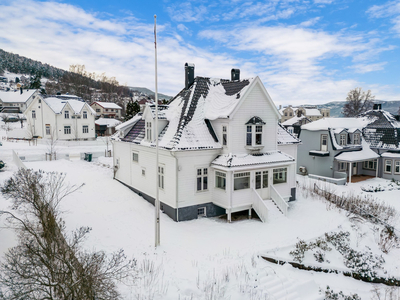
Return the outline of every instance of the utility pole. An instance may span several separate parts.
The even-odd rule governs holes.
[[[156,104],[155,117],[155,134],[154,134],[156,142],[156,187],[155,210],[155,247],[157,248],[160,244],[160,212],[159,189],[159,155],[158,150],[159,152],[158,141],[158,92],[157,69],[157,45],[156,22],[156,15],[154,15],[154,27],[155,61],[155,100]]]

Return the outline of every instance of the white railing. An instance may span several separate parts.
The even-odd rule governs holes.
[[[21,160],[18,155],[14,150],[12,150],[13,154],[13,158],[14,162],[17,166],[20,170],[20,168],[27,169],[26,167]]]
[[[261,220],[262,222],[266,222],[268,218],[268,209],[264,201],[254,188],[253,189],[252,188],[253,192],[252,198],[253,202],[252,204],[253,208]]]
[[[287,216],[287,211],[289,206],[287,203],[275,188],[273,185],[270,185],[270,192],[271,198],[284,215],[285,216]]]

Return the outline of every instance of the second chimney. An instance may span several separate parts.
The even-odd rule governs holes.
[[[186,63],[185,66],[185,89],[187,89],[193,84],[194,80],[194,71],[195,65],[191,63]]]
[[[240,69],[232,69],[231,72],[231,81],[240,80]]]

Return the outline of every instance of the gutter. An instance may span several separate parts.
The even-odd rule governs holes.
[[[175,177],[176,191],[176,221],[179,222],[179,206],[178,189],[178,174],[179,170],[178,161],[177,157],[175,156],[175,152],[171,151],[169,151],[170,155],[175,158],[175,167],[176,173]]]

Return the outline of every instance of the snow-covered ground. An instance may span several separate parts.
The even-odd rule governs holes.
[[[361,222],[351,221],[345,212],[334,208],[325,201],[314,197],[299,188],[297,201],[291,203],[287,218],[280,214],[273,214],[268,223],[262,223],[256,218],[249,220],[244,217],[229,224],[224,218],[210,218],[176,223],[165,215],[161,214],[161,247],[154,249],[154,207],[129,189],[113,179],[112,158],[100,157],[91,163],[77,159],[73,160],[41,161],[25,162],[27,167],[38,170],[66,172],[69,184],[85,184],[81,189],[64,199],[62,206],[67,227],[70,231],[80,226],[91,226],[92,230],[85,244],[88,249],[104,250],[110,253],[123,247],[128,258],[138,259],[138,277],[134,285],[119,284],[124,299],[232,299],[323,299],[320,289],[325,290],[328,285],[336,292],[357,293],[363,299],[372,299],[371,291],[375,286],[382,289],[386,286],[370,284],[339,275],[302,271],[287,265],[281,266],[269,263],[258,256],[262,255],[271,256],[292,260],[289,254],[298,240],[312,241],[328,232],[341,230],[351,232],[351,247],[362,250],[367,246],[375,253],[383,256],[386,262],[384,266],[388,276],[400,277],[400,249],[393,249],[387,256],[379,250],[373,225],[367,221]],[[17,168],[12,161],[12,149],[23,155],[39,156],[47,152],[47,145],[43,142],[34,147],[26,142],[15,142],[3,141],[0,151],[0,156],[7,164],[6,170],[0,173],[0,183],[10,177]],[[76,142],[58,144],[58,151],[67,153],[96,152],[105,151],[105,142],[99,142]],[[386,180],[373,179],[347,186],[328,186],[330,190],[340,194],[362,194],[361,186],[385,184]],[[4,227],[4,220],[0,220],[0,255],[15,243],[13,231]],[[400,210],[400,190],[372,193],[374,197],[386,202]],[[326,258],[331,262],[320,265],[329,268],[346,269],[339,254],[333,250]],[[311,254],[307,254],[303,263],[317,265]],[[0,195],[0,209],[7,209],[9,202]],[[299,176],[299,185],[312,185],[312,181]],[[395,226],[400,229],[398,219]]]

